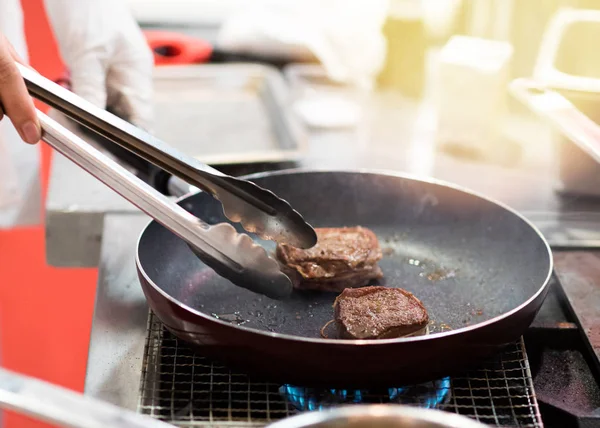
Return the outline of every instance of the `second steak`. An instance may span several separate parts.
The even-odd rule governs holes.
[[[337,297],[334,304],[335,320],[340,338],[345,339],[379,339],[404,337],[410,335],[426,334],[429,318],[428,314],[421,301],[408,291],[397,288],[389,288],[378,286],[374,286],[357,289],[346,289]]]

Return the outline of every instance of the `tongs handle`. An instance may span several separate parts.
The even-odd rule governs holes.
[[[254,243],[248,235],[239,234],[228,222],[209,226],[158,191],[63,127],[38,110],[38,115],[42,128],[42,139],[71,160],[128,200],[186,242],[195,254],[218,273],[237,285],[274,298],[285,296],[290,293],[292,285],[288,277],[281,272],[276,261],[270,258],[264,249]]]
[[[116,162],[104,155],[40,111],[36,112],[42,128],[42,139],[58,151],[94,176],[140,209],[145,212],[192,245],[200,246],[205,244],[200,232],[209,227],[199,219],[141,180]]]
[[[33,70],[17,64],[28,89],[33,96],[62,112],[75,121],[126,149],[157,167],[210,194],[221,202],[226,216],[234,222],[240,222],[246,231],[255,233],[262,238],[306,248],[316,245],[316,234],[312,227],[286,202],[271,192],[248,181],[228,176],[200,162],[194,158],[183,154],[141,129],[83,99],[66,89],[47,79]]]
[[[28,90],[36,98],[61,112],[71,119],[139,156],[154,165],[206,191],[210,191],[206,181],[198,179],[198,173],[203,172],[216,176],[224,176],[219,171],[193,158],[184,156],[165,143],[145,131],[109,112],[80,97],[25,66],[17,63]]]
[[[277,262],[269,257],[265,250],[256,244],[248,235],[240,234],[228,223],[208,225],[156,190],[114,161],[109,158],[44,114],[37,112],[42,128],[42,139],[64,155],[134,204],[187,243],[194,253],[219,274],[230,280],[235,284],[265,295],[276,298],[288,295],[293,287],[289,278],[280,271]]]

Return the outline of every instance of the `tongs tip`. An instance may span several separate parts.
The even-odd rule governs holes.
[[[281,271],[279,263],[268,254],[266,249],[259,245],[249,236],[245,234],[238,233],[234,227],[228,223],[220,223],[211,226],[205,231],[211,242],[218,242],[227,243],[227,248],[231,249],[231,258],[224,254],[211,257],[206,251],[206,247],[203,248],[188,244],[196,255],[220,275],[237,285],[273,299],[280,299],[289,296],[293,289],[292,281],[285,273]]]
[[[219,192],[215,195],[221,202],[225,214],[232,222],[239,222],[246,231],[255,234],[262,239],[275,241],[280,244],[285,244],[304,249],[312,248],[317,242],[317,236],[315,230],[304,218],[288,201],[277,196],[273,191],[264,188],[250,181],[229,177],[225,178],[238,189],[243,190],[243,194],[232,195],[231,193]],[[241,196],[246,199],[247,205],[240,205],[236,199]]]
[[[288,235],[288,239],[283,243],[302,249],[309,249],[313,247],[317,244],[317,236],[316,232],[313,227],[309,224],[305,222],[305,226],[302,230],[292,234]]]

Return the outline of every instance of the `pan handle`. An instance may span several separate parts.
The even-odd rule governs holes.
[[[173,428],[172,425],[119,407],[75,392],[62,387],[58,386],[4,369],[0,369],[0,407],[50,423],[65,427],[74,428]]]
[[[527,106],[535,113],[557,129],[600,164],[600,127],[561,94],[532,79],[520,78],[511,82],[509,90],[513,96]]]

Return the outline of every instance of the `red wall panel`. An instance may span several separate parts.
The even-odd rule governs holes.
[[[47,265],[45,255],[44,227],[43,223],[35,227],[4,231],[0,231],[0,333],[2,365],[7,368],[79,391],[83,390],[91,321],[93,310],[97,269],[56,269]],[[22,0],[31,65],[48,78],[56,79],[64,68],[50,27],[46,18],[42,0]],[[38,428],[46,425],[10,413],[5,416],[5,428]],[[44,198],[47,189],[51,150],[46,144],[40,144],[42,158],[40,176]],[[45,110],[42,104],[37,106]]]

